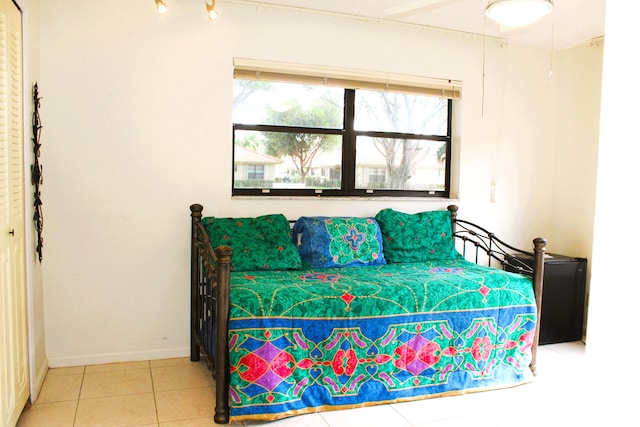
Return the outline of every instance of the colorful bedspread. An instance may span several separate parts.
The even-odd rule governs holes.
[[[308,270],[232,272],[229,332],[231,421],[246,419],[275,419],[303,413],[360,406],[364,404],[397,402],[431,396],[508,387],[531,381],[532,376],[529,367],[536,316],[535,301],[530,278],[458,259],[417,263],[396,263],[379,266]]]

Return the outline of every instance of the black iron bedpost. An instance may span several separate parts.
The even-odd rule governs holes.
[[[214,421],[219,424],[225,424],[229,422],[229,415],[230,417],[228,394],[230,373],[229,366],[228,329],[230,298],[229,300],[229,289],[232,249],[227,246],[216,247],[217,267],[216,306],[216,352],[215,356],[216,376],[216,406],[215,410]]]
[[[452,237],[455,236],[456,230],[456,222],[457,216],[458,206],[454,205],[450,205],[446,208],[450,213],[451,217],[452,235]]]
[[[532,345],[532,357],[530,367],[533,375],[537,375],[537,353],[540,331],[542,300],[544,269],[544,257],[547,243],[546,239],[540,237],[533,240],[534,246],[534,260],[533,283],[537,309],[537,320]]]
[[[202,216],[203,206],[199,204],[192,204],[190,207],[192,220],[191,243],[191,329],[191,361],[200,361],[200,350],[196,335],[199,329],[197,309],[199,293],[200,263],[199,259],[200,255],[196,242],[197,242],[197,225],[201,220]]]

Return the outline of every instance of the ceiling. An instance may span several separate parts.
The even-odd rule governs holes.
[[[300,9],[312,12],[333,13],[435,27],[505,38],[511,43],[546,49],[560,50],[589,43],[594,39],[604,35],[604,17],[606,0],[554,0],[554,11],[536,23],[524,28],[501,31],[497,24],[487,18],[485,25],[484,11],[489,0],[310,0],[227,0],[231,3],[260,4]]]

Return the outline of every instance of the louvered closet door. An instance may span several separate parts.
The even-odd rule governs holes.
[[[23,107],[22,100],[22,45],[21,12],[11,0],[0,0],[0,277],[1,281],[0,310],[0,426],[14,426],[18,419],[29,395],[25,262],[24,175]]]

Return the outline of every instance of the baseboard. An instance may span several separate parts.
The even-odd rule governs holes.
[[[182,357],[187,357],[191,354],[188,346],[178,348],[130,352],[72,356],[60,357],[49,357],[49,367],[54,368],[70,367],[111,363],[125,362],[164,359]]]

